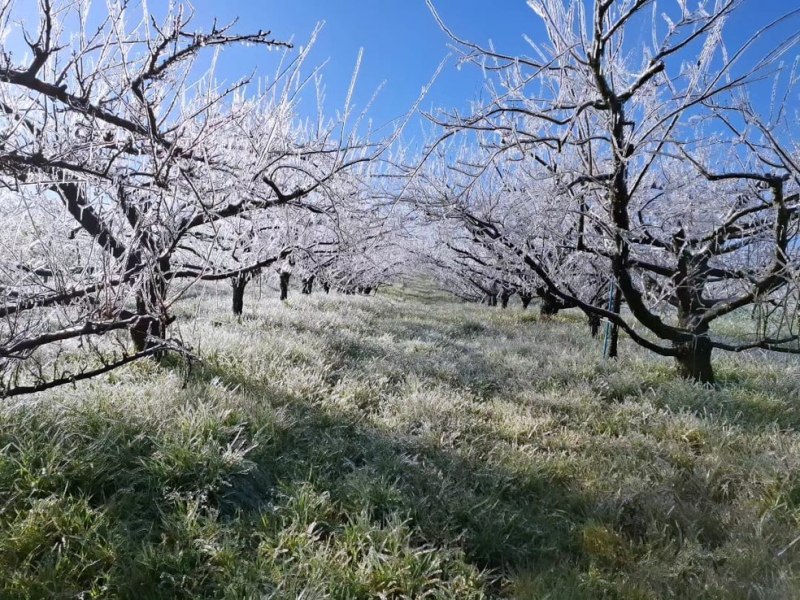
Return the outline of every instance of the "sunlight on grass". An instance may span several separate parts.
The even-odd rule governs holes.
[[[623,343],[620,362],[603,362],[581,319],[569,315],[544,323],[518,309],[503,311],[454,302],[416,286],[368,298],[318,295],[293,298],[290,305],[250,296],[241,322],[224,314],[228,299],[206,292],[182,306],[181,334],[205,359],[187,371],[182,364],[140,363],[95,382],[6,406],[0,414],[0,592],[2,598],[96,597],[143,598],[486,598],[790,598],[800,587],[800,544],[791,545],[800,530],[800,380],[797,363],[767,362],[758,355],[719,358],[720,389],[708,389],[675,379],[671,364]]]

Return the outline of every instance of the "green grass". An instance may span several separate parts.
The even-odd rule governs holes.
[[[555,598],[800,598],[800,519],[800,370],[796,362],[771,362],[758,355],[715,357],[721,386],[713,390],[674,379],[672,365],[623,342],[620,361],[604,362],[581,320],[570,314],[540,324],[533,313],[465,305],[416,287],[387,290],[377,297],[295,296],[286,304],[250,296],[241,323],[226,315],[228,298],[204,294],[182,304],[179,332],[205,360],[192,366],[141,363],[94,382],[6,405],[0,412],[0,598]]]

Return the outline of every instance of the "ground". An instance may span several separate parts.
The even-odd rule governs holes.
[[[568,313],[548,322],[538,322],[536,312],[468,305],[418,286],[388,289],[373,297],[296,295],[283,304],[252,286],[241,321],[227,315],[228,298],[206,289],[181,303],[177,331],[202,359],[189,367],[178,360],[139,363],[97,381],[8,404],[0,410],[0,598],[555,598],[800,598],[800,366],[793,360],[772,361],[757,353],[744,356],[715,355],[720,385],[715,390],[677,380],[672,365],[623,341],[620,361],[602,361],[600,340],[592,340],[580,316]]]

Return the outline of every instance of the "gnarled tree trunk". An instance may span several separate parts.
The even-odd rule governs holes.
[[[678,325],[692,335],[691,339],[673,341],[673,347],[677,350],[676,361],[679,374],[688,379],[707,384],[713,384],[715,379],[711,361],[713,346],[709,337],[709,324],[703,320],[703,302],[702,293],[706,283],[708,260],[706,256],[695,256],[686,249],[685,233],[682,228],[675,235],[673,241],[675,248],[679,251],[678,270],[675,295],[677,300],[678,316]]]
[[[601,324],[601,320],[599,316],[592,314],[587,315],[587,320],[590,331],[592,338],[596,338],[598,336]]]
[[[555,296],[546,292],[541,295],[540,317],[547,319],[557,314],[562,307]]]
[[[508,306],[508,303],[510,298],[513,294],[513,290],[512,292],[507,292],[505,291],[500,294],[501,307],[505,310]]]
[[[232,292],[232,311],[234,315],[239,316],[243,313],[244,294],[249,278],[244,275],[238,275],[231,280]]]
[[[679,300],[678,313],[678,322],[681,328],[685,329],[694,335],[691,339],[684,341],[676,341],[672,343],[677,353],[675,358],[678,372],[682,377],[702,383],[713,384],[715,379],[711,361],[713,346],[709,337],[709,325],[703,322],[698,288],[686,285],[679,288],[677,296]]]
[[[315,277],[316,276],[312,275],[307,277],[302,280],[302,294],[309,295],[313,292],[313,285]]]
[[[142,352],[158,346],[160,341],[165,339],[167,326],[170,320],[164,309],[163,300],[166,294],[168,285],[164,275],[169,269],[169,261],[164,258],[150,275],[136,295],[136,313],[139,318],[131,328],[130,333],[136,352]],[[159,359],[162,353],[158,352],[154,356]]]
[[[287,272],[280,272],[280,300],[286,300],[288,297],[289,284],[291,276],[291,274]]]
[[[691,341],[674,343],[674,347],[679,351],[675,359],[677,364],[678,372],[682,377],[702,383],[713,384],[715,380],[711,359],[713,347],[707,335],[698,335]]]

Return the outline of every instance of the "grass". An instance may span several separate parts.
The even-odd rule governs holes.
[[[631,598],[800,598],[800,465],[800,369],[796,362],[770,361],[758,354],[715,357],[721,387],[712,390],[674,379],[672,365],[623,342],[621,360],[603,363],[581,320],[569,314],[543,324],[533,313],[465,305],[420,288],[395,288],[375,297],[295,296],[287,303],[250,296],[241,322],[226,315],[228,298],[206,293],[181,305],[180,332],[205,360],[192,366],[140,363],[96,381],[7,405],[0,412],[0,598]]]

